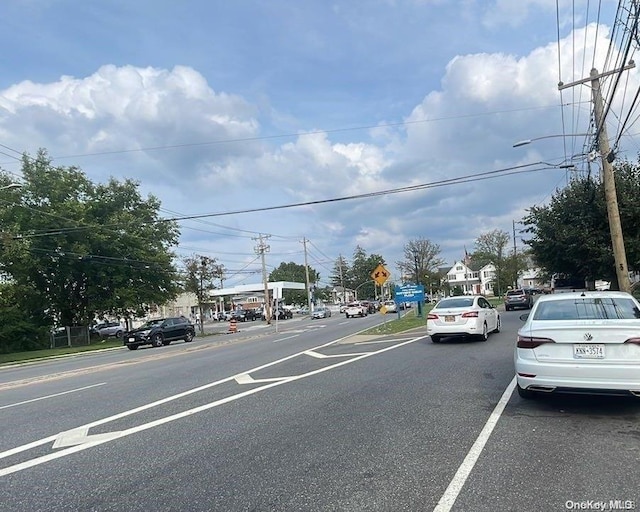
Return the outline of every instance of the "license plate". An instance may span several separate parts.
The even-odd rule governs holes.
[[[135,338],[131,337],[129,338],[128,339],[129,342],[134,342],[135,340]]]
[[[602,344],[574,344],[574,358],[595,359],[601,359],[605,357],[605,346]]]
[[[445,322],[454,322],[455,320],[455,316],[445,316]]]

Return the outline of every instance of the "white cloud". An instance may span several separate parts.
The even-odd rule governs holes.
[[[55,156],[174,146],[170,148],[61,160],[57,164],[78,164],[98,182],[111,175],[141,179],[143,191],[159,194],[165,208],[182,213],[223,212],[328,199],[426,183],[503,168],[551,157],[549,146],[514,150],[514,141],[560,131],[557,42],[548,41],[524,55],[498,51],[452,55],[433,86],[422,88],[405,114],[405,126],[381,126],[368,130],[325,132],[310,127],[286,139],[265,121],[303,126],[306,120],[293,118],[284,105],[275,106],[266,92],[260,91],[253,100],[238,93],[216,91],[217,82],[191,66],[147,67],[104,65],[86,77],[65,76],[45,84],[24,80],[0,91],[0,133],[3,144],[33,153],[42,146]],[[294,209],[220,217],[211,221],[244,231],[232,231],[238,238],[216,235],[225,229],[209,227],[207,233],[184,230],[184,246],[251,254],[250,231],[281,235],[287,239],[274,237],[274,253],[289,250],[300,253],[299,236],[304,234],[331,256],[351,253],[356,244],[386,257],[392,266],[401,256],[403,245],[411,238],[426,237],[441,245],[446,259],[458,257],[480,233],[496,228],[508,229],[527,206],[546,197],[563,176],[563,171],[544,172],[367,199],[339,202]],[[574,69],[573,62],[591,62],[597,28],[592,25],[560,40],[562,79],[567,82],[585,76],[583,69]],[[524,2],[495,2],[490,20],[520,22],[522,12],[549,5],[541,0]],[[598,29],[597,62],[603,62],[608,44],[606,26]],[[574,55],[574,39],[590,43]],[[523,7],[509,19],[513,4]],[[268,105],[269,115],[265,116],[262,104]]]

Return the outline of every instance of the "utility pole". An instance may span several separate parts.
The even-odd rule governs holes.
[[[340,253],[339,258],[339,262],[340,282],[342,290],[342,301],[346,303],[347,302],[346,297],[346,292],[344,286],[343,272],[342,261],[342,256]]]
[[[264,311],[267,324],[271,325],[271,304],[269,294],[265,258],[265,253],[270,250],[270,246],[266,244],[266,241],[271,235],[264,235],[260,234],[258,238],[252,238],[253,240],[257,240],[258,244],[255,248],[256,253],[261,255],[262,271],[262,275],[264,287]]]
[[[628,65],[622,68],[599,74],[596,68],[591,69],[590,77],[568,84],[559,84],[559,90],[582,83],[591,82],[595,121],[597,127],[598,145],[602,161],[602,177],[605,191],[608,219],[617,279],[620,291],[630,292],[631,290],[625,247],[619,212],[615,180],[612,163],[615,159],[615,155],[611,150],[609,145],[604,114],[603,100],[600,87],[600,78],[634,68],[635,64],[632,60]]]
[[[310,285],[309,270],[307,259],[307,242],[306,238],[303,238],[304,256],[305,272],[306,282],[307,304],[309,313],[311,316],[312,310],[311,289]]]
[[[514,289],[518,288],[518,282],[517,284],[519,270],[516,257],[517,255],[516,234],[515,225],[515,220],[512,221],[513,233],[513,255],[514,259],[513,263],[515,272],[514,275]]]
[[[224,286],[224,265],[216,265],[216,273],[220,280],[220,290],[223,290]],[[220,318],[220,315],[224,313],[224,297],[220,296],[218,307],[218,318]]]

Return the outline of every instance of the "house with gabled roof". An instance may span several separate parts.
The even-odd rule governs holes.
[[[445,278],[450,290],[456,287],[460,288],[464,294],[474,295],[472,294],[493,295],[493,283],[495,276],[495,266],[491,263],[483,265],[476,265],[468,259],[466,261],[460,260],[456,261],[450,269],[446,273]]]

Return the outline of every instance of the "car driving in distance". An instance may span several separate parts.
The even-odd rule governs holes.
[[[383,302],[383,306],[385,307],[386,313],[393,313],[397,312],[397,306],[395,301],[393,300],[388,300]]]
[[[531,291],[527,289],[519,289],[509,290],[505,296],[504,301],[506,311],[510,311],[519,308],[530,309],[533,304],[533,297]]]
[[[355,316],[364,317],[368,315],[368,308],[360,302],[352,302],[347,305],[345,312],[346,318],[357,317]]]
[[[439,301],[427,315],[427,332],[433,343],[440,343],[443,337],[471,337],[478,338],[482,341],[487,341],[490,332],[500,332],[501,322],[499,313],[488,301],[484,296],[479,295],[473,296],[458,296],[446,298]]]
[[[584,291],[544,295],[537,300],[517,335],[514,357],[518,393],[523,398],[533,398],[540,394],[555,393],[608,394],[640,397],[640,303],[631,295],[624,292],[602,291]]]
[[[319,307],[315,307],[311,315],[311,318],[314,319],[326,318],[331,317],[331,311],[328,307],[322,306],[317,306]]]
[[[156,319],[147,321],[141,326],[127,332],[123,335],[124,343],[130,350],[136,350],[139,346],[146,345],[151,345],[157,347],[169,345],[172,341],[181,339],[187,342],[193,341],[195,334],[195,326],[185,317],[175,317]]]

